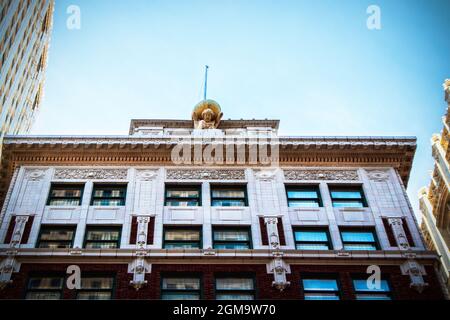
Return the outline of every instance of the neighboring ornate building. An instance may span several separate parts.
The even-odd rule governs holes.
[[[197,104],[190,120],[132,120],[129,136],[94,137],[6,136],[3,149],[1,184],[4,202],[0,217],[0,298],[37,298],[198,299],[443,299],[442,286],[436,274],[439,259],[435,253],[426,249],[405,191],[416,147],[416,139],[409,137],[285,137],[277,135],[279,122],[275,120],[223,120],[220,106],[211,99]],[[375,271],[380,281],[371,285],[365,280]],[[77,270],[81,270],[81,283],[77,282]]]
[[[435,164],[429,187],[421,189],[419,193],[420,207],[422,214],[422,231],[425,237],[428,248],[437,251],[441,259],[440,271],[447,285],[448,290],[450,290],[450,191],[450,149],[449,145],[450,139],[450,80],[446,80],[444,84],[445,98],[447,104],[447,114],[442,118],[444,126],[441,135],[435,134],[432,138],[432,155],[435,160]]]
[[[1,108],[0,115],[0,142],[6,134],[23,134],[28,132],[33,122],[36,112],[39,108],[43,91],[44,77],[51,31],[54,0],[31,0],[25,1],[3,0],[0,3],[0,104]]]

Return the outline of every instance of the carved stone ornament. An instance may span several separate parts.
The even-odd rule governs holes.
[[[255,175],[256,179],[266,181],[274,180],[276,177],[277,170],[275,169],[271,170],[261,170],[255,171]]]
[[[157,170],[137,170],[136,172],[137,178],[138,180],[143,181],[150,181],[154,179],[157,175]]]
[[[428,286],[428,285],[429,284],[424,282],[423,275],[427,275],[426,274],[424,267],[415,260],[410,259],[400,266],[403,275],[408,275],[410,278],[410,287],[413,288],[420,293],[422,293],[424,289]]]
[[[403,227],[403,220],[400,218],[396,217],[394,218],[388,218],[389,225],[390,225],[397,243],[398,247],[402,250],[406,250],[410,249],[410,245],[407,239],[405,231]]]
[[[389,180],[389,172],[385,170],[366,170],[368,177],[370,180],[378,182],[381,182]]]
[[[64,168],[60,168],[55,170],[54,179],[92,179],[119,180],[123,180],[127,179],[127,174],[128,170],[126,169],[99,168]]]
[[[289,265],[288,265],[280,258],[274,258],[267,266],[268,273],[272,273],[274,276],[274,280],[271,285],[280,291],[284,291],[289,285],[290,287],[290,283],[291,282],[287,281],[286,275],[289,271]]]
[[[213,100],[203,100],[197,104],[194,108],[192,115],[192,119],[194,122],[194,129],[217,129],[222,118],[223,114],[220,107],[218,103]]]
[[[286,180],[344,180],[348,181],[349,180],[358,180],[358,175],[356,170],[285,170],[284,175]]]
[[[143,286],[147,285],[147,280],[145,280],[145,274],[151,272],[151,265],[147,263],[144,257],[145,256],[141,254],[129,264],[128,272],[133,274],[133,280],[130,281],[130,285],[134,287],[136,291],[143,287]]]
[[[167,179],[178,180],[195,180],[199,179],[210,180],[245,180],[245,173],[243,169],[226,169],[222,170],[214,169],[168,169],[167,172]]]
[[[37,181],[41,180],[44,176],[46,172],[46,170],[42,169],[27,169],[25,175],[27,180],[33,181]]]

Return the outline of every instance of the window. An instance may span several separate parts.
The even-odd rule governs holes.
[[[345,250],[377,250],[378,248],[376,237],[373,230],[360,230],[356,229],[354,230],[341,230],[341,236]]]
[[[121,206],[125,205],[126,189],[126,185],[94,185],[93,191],[92,202],[91,204],[95,206]]]
[[[226,207],[233,206],[247,206],[247,202],[246,187],[244,186],[211,186],[211,206],[222,206]]]
[[[81,289],[77,291],[77,299],[84,300],[107,300],[113,298],[114,277],[110,276],[90,276],[86,277],[81,277]]]
[[[75,185],[67,184],[63,185],[59,184],[55,184],[51,186],[49,197],[46,205],[61,206],[76,206],[81,205],[83,191],[84,189],[84,185]]]
[[[200,277],[186,276],[187,277],[179,276],[166,276],[162,278],[161,289],[161,299],[166,300],[199,300],[201,297],[201,284]]]
[[[303,228],[294,230],[294,236],[297,250],[329,250],[332,248],[328,230],[324,229],[314,228]]]
[[[330,187],[330,191],[333,207],[353,207],[358,208],[367,207],[367,204],[363,194],[362,187]]]
[[[201,227],[165,227],[164,232],[163,244],[163,248],[170,249],[180,249],[201,248]]]
[[[390,291],[390,287],[388,281],[385,279],[381,279],[379,288],[375,288],[369,287],[373,283],[368,284],[366,279],[360,278],[362,279],[354,279],[353,284],[356,295],[356,300],[391,300]]]
[[[247,227],[243,228],[237,227],[215,227],[213,230],[213,247],[216,249],[251,249],[251,240],[250,229]]]
[[[166,186],[165,195],[165,206],[201,206],[201,195],[200,186]]]
[[[76,227],[72,226],[42,226],[39,236],[38,242],[36,247],[41,248],[49,248],[53,249],[62,248],[71,248],[72,246]]]
[[[319,188],[316,186],[287,186],[286,189],[288,204],[289,207],[308,207],[306,208],[315,207],[322,207],[322,201],[321,201]]]
[[[329,278],[321,276],[309,276],[302,279],[302,283],[303,287],[305,300],[340,300],[338,283],[335,278]]]
[[[29,278],[27,288],[26,294],[25,298],[32,300],[44,300],[49,299],[53,300],[57,299],[61,299],[64,281],[64,276],[34,276]]]
[[[107,249],[120,248],[121,227],[94,227],[90,226],[92,227],[87,227],[85,239],[85,248],[92,249]]]
[[[226,277],[220,277],[216,278],[215,288],[216,292],[216,300],[255,300],[255,286],[253,277],[228,276]]]

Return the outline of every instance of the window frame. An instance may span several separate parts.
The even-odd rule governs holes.
[[[177,250],[181,249],[185,250],[198,249],[202,249],[203,247],[203,230],[202,226],[197,226],[175,225],[164,225],[163,228],[162,249],[173,250]],[[183,230],[187,230],[192,231],[194,230],[199,232],[199,240],[197,241],[179,240],[167,240],[165,239],[166,231],[170,230],[168,231],[175,230],[179,231]],[[198,248],[166,248],[166,243],[194,243],[194,242],[199,244]]]
[[[210,187],[210,203],[211,207],[248,207],[248,201],[247,184],[211,184]],[[244,193],[244,197],[234,198],[236,197],[215,197],[213,196],[213,192],[218,189],[235,190],[243,191]],[[239,200],[243,201],[244,205],[242,206],[218,206],[214,205],[214,201],[223,201],[226,200]]]
[[[340,279],[339,274],[335,273],[300,273],[300,285],[303,295],[303,300],[318,300],[323,301],[325,300],[332,301],[335,299],[306,299],[306,293],[318,294],[323,293],[334,293],[338,299],[336,300],[338,301],[342,300],[342,287]],[[319,290],[306,290],[304,285],[303,280],[336,280],[337,290],[333,291]]]
[[[164,206],[173,206],[166,203],[169,201],[177,200],[180,201],[190,201],[194,200],[198,203],[197,204],[196,206],[185,206],[188,207],[201,207],[202,205],[202,186],[200,185],[193,184],[188,185],[180,184],[165,184],[164,195]],[[198,191],[199,196],[195,198],[171,197],[168,197],[167,192],[168,194],[169,189],[173,189],[171,188],[183,191]],[[181,206],[177,206],[175,207],[179,207]]]
[[[85,186],[85,183],[51,183],[48,196],[47,199],[46,205],[49,206],[81,206],[82,204]],[[79,197],[52,197],[52,192],[55,188],[59,188],[67,190],[68,189],[74,189],[74,187],[79,187],[81,192]],[[78,203],[77,205],[69,204],[63,205],[51,204],[51,201],[55,199],[66,200],[70,199],[71,200],[77,200],[78,198]]]
[[[357,203],[361,203],[362,207],[350,207],[353,208],[365,208],[369,207],[368,204],[365,194],[364,190],[363,185],[353,185],[344,184],[340,185],[329,185],[328,188],[331,201],[334,208],[347,208],[344,206],[335,206],[335,203],[352,202]],[[345,191],[352,192],[359,192],[361,198],[358,199],[354,198],[334,198],[332,194],[332,192],[336,192],[335,191],[341,192]]]
[[[332,241],[329,230],[330,229],[326,226],[292,226],[294,240],[295,250],[321,250],[319,249],[297,249],[297,244],[323,244],[326,242],[301,241],[297,241],[296,238],[296,232],[305,231],[320,231],[325,232],[327,238],[327,242],[326,243],[328,247],[327,251],[328,250],[334,250],[333,244]]]
[[[120,249],[122,235],[122,231],[123,227],[120,225],[113,225],[109,226],[101,225],[95,225],[90,224],[92,225],[86,225],[83,246],[84,249],[95,250],[106,250],[110,249],[114,250],[116,249]],[[117,239],[116,241],[110,240],[95,240],[97,241],[87,239],[88,237],[89,231],[99,231],[97,230],[115,231],[119,231],[118,241]],[[116,248],[87,248],[86,245],[89,242],[114,243],[114,242],[118,243]]]
[[[27,299],[27,296],[29,292],[59,292],[60,296],[59,295],[59,300],[65,299],[64,298],[64,291],[66,279],[66,274],[59,272],[33,272],[28,275],[26,284],[25,289],[23,295],[23,299],[26,300],[41,300],[39,299]],[[30,280],[33,278],[58,278],[62,279],[62,284],[60,289],[30,289]],[[55,300],[53,299],[41,299],[44,300]]]
[[[44,249],[51,249],[49,248],[41,248],[40,245],[43,242],[48,243],[69,242],[69,240],[41,240],[42,234],[43,231],[47,229],[71,230],[73,231],[73,235],[71,240],[70,241],[70,246],[66,248],[73,248],[73,246],[76,234],[77,229],[77,225],[66,225],[60,224],[62,225],[54,224],[42,224],[39,231],[38,238],[36,242],[35,248]],[[60,249],[65,249],[63,248],[57,248]]]
[[[287,202],[288,207],[295,208],[309,208],[307,209],[316,208],[322,208],[323,206],[323,202],[320,190],[320,186],[315,184],[307,185],[289,184],[285,184],[285,190]],[[317,199],[309,198],[290,198],[289,196],[289,192],[291,191],[316,191],[317,195]],[[317,200],[318,207],[296,206],[290,206],[290,201],[307,201],[310,200]]]
[[[253,249],[252,237],[251,226],[237,226],[233,225],[227,226],[229,225],[212,225],[212,239],[213,249],[220,250],[249,250]],[[248,231],[248,241],[238,240],[231,241],[215,240],[215,232],[218,231],[222,231],[224,230],[236,230],[234,231],[244,230]],[[235,249],[237,248],[232,249],[216,248],[216,243],[226,244],[229,243],[248,243],[248,248],[244,249]]]
[[[381,250],[380,242],[379,241],[377,235],[376,229],[372,227],[349,227],[345,226],[347,227],[339,228],[339,232],[343,246],[343,250],[354,251],[372,251]],[[365,233],[371,232],[373,236],[374,240],[374,242],[366,242],[344,241],[342,232],[367,232]],[[364,249],[358,250],[347,249],[345,248],[346,244],[359,244],[363,245],[372,244],[374,245],[375,249],[371,250]]]
[[[217,295],[221,293],[235,294],[250,293],[253,295],[253,300],[258,300],[258,292],[257,287],[256,274],[254,273],[240,272],[236,273],[226,272],[219,272],[214,274],[214,299],[218,300],[217,299]],[[229,290],[217,289],[217,279],[225,279],[227,278],[250,279],[252,279],[253,285],[253,290]]]
[[[390,299],[386,299],[386,301],[393,300],[394,300],[391,282],[386,276],[381,276],[381,280],[386,282],[389,288],[389,291],[375,291],[371,290],[365,291],[359,291],[356,289],[354,281],[357,280],[367,280],[368,276],[367,274],[363,274],[360,273],[356,274],[351,274],[352,285],[353,293],[354,291],[355,300],[362,300],[360,301],[369,300],[374,300],[376,301],[380,299],[358,299],[357,296],[360,295],[365,295],[376,294],[385,295]]]
[[[91,273],[83,274],[80,279],[87,278],[112,278],[112,287],[109,289],[77,289],[76,292],[75,299],[78,300],[91,300],[89,299],[78,299],[80,291],[81,292],[110,292],[112,297],[108,300],[112,300],[115,299],[116,287],[117,278],[117,274],[108,272],[106,273]]]
[[[189,273],[177,272],[163,272],[160,276],[160,295],[159,300],[168,300],[163,298],[163,294],[168,292],[173,293],[199,293],[199,300],[203,300],[204,296],[203,289],[204,289],[203,284],[203,274],[198,272]],[[188,278],[199,278],[199,290],[187,289],[188,290],[180,289],[163,289],[163,282],[165,278],[177,278],[181,279]],[[195,301],[194,299],[190,301]]]
[[[90,204],[91,206],[112,207],[121,207],[126,205],[126,203],[128,184],[126,183],[109,184],[99,183],[94,183],[93,185]],[[101,197],[95,196],[95,192],[100,189],[114,189],[119,187],[119,186],[124,189],[123,196],[124,197]],[[95,199],[96,200],[122,200],[123,202],[119,205],[110,205],[94,204]]]

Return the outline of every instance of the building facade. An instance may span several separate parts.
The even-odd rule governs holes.
[[[445,100],[447,103],[447,114],[442,118],[444,126],[441,135],[436,134],[432,138],[432,153],[435,163],[430,184],[428,188],[423,188],[419,192],[420,209],[422,213],[422,221],[421,228],[425,237],[427,245],[430,249],[437,251],[440,256],[441,261],[440,272],[449,291],[450,289],[450,282],[449,278],[450,268],[450,149],[449,145],[450,137],[450,80],[446,80],[444,84]]]
[[[0,142],[6,134],[27,133],[34,119],[35,113],[39,108],[43,92],[44,77],[51,31],[54,0],[31,0],[25,1],[3,0],[0,4],[0,104],[1,108],[0,115]]]
[[[221,120],[220,105],[207,99],[197,105],[190,120],[132,120],[129,136],[96,137],[8,136],[4,140],[1,182],[3,205],[0,217],[0,298],[5,299],[96,299],[344,299],[443,299],[443,292],[436,271],[439,262],[436,253],[426,248],[405,191],[416,147],[416,139],[409,137],[284,137],[277,134],[279,122],[275,120]],[[367,278],[375,274],[376,283],[369,285]]]

